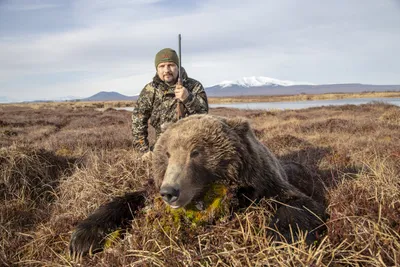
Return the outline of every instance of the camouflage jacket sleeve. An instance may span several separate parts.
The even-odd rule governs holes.
[[[208,113],[208,102],[207,98],[206,93],[201,83],[197,81],[195,81],[193,85],[193,88],[189,94],[188,98],[183,102],[187,110],[190,115],[195,114],[204,114]]]
[[[141,92],[135,105],[132,116],[132,124],[133,144],[135,148],[142,152],[148,151],[149,147],[148,136],[148,122],[152,112],[155,89],[149,84],[144,87],[144,88]]]

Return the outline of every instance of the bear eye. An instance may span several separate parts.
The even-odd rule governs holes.
[[[199,151],[195,149],[196,150],[194,150],[190,153],[190,157],[193,158],[197,157],[200,153]]]
[[[166,154],[167,158],[170,158],[170,154],[167,150]]]

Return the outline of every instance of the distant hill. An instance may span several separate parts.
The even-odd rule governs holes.
[[[400,85],[381,85],[351,84],[329,84],[323,85],[301,84],[282,85],[281,83],[274,83],[263,85],[240,84],[224,82],[221,84],[215,85],[211,87],[205,88],[208,97],[226,97],[239,96],[262,95],[285,95],[308,94],[342,93],[359,93],[369,91],[400,91]],[[80,101],[132,101],[137,100],[138,96],[128,96],[115,92],[106,92],[102,91],[88,98],[80,99]]]
[[[400,85],[372,85],[356,83],[342,84],[321,84],[319,85],[306,82],[300,82],[286,81],[265,77],[244,77],[236,81],[225,81],[213,86],[205,88],[208,97],[226,97],[239,96],[262,95],[285,95],[308,94],[342,93],[359,93],[369,91],[400,91]],[[111,101],[136,100],[139,96],[128,96],[115,92],[100,92],[88,98],[82,99],[80,101]]]
[[[339,93],[359,93],[367,91],[400,91],[400,85],[372,85],[355,83],[347,84],[326,84],[318,85],[304,82],[299,82],[283,81],[266,77],[245,77],[235,82],[229,81],[225,81],[213,86],[206,88],[206,92],[209,97],[243,96],[254,95],[281,95],[310,94]]]
[[[370,91],[380,92],[381,91],[400,91],[400,85],[375,85],[353,84],[331,84],[329,85],[305,85],[285,86],[275,85],[252,87],[246,87],[235,85],[228,87],[213,86],[205,89],[208,96],[211,97],[242,96],[257,95],[282,95],[311,94],[340,93],[358,93]]]
[[[80,99],[80,101],[126,101],[135,100],[139,97],[137,96],[128,96],[121,94],[117,92],[108,92],[102,91],[90,97],[86,98]]]
[[[208,97],[223,97],[244,96],[267,95],[286,95],[309,94],[344,93],[351,93],[393,91],[400,91],[400,85],[375,85],[355,83],[341,84],[314,84],[307,82],[298,82],[283,80],[260,76],[253,76],[251,77],[244,77],[235,81],[224,81],[218,84],[205,88]],[[71,101],[75,100],[80,101],[137,101],[138,95],[132,96],[128,96],[115,92],[110,92],[102,91],[94,95],[86,98],[82,98],[70,96],[53,99],[39,100],[33,100],[33,102],[52,101]],[[0,103],[6,103],[19,102],[5,96],[0,96]]]

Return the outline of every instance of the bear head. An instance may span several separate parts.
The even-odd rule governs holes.
[[[174,123],[172,123],[165,127],[156,144],[154,149],[153,162],[153,167],[154,179],[164,201],[173,208],[177,208],[184,207],[193,201],[202,197],[212,184],[219,183],[228,185],[236,183],[241,168],[244,145],[242,141],[243,137],[250,129],[249,123],[244,119],[239,118],[231,119],[224,118],[208,115],[193,115]]]

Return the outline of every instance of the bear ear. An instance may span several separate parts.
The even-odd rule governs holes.
[[[248,133],[250,130],[250,126],[249,121],[245,118],[240,117],[230,118],[226,118],[220,117],[222,121],[235,131],[237,133],[240,135],[244,135]]]

